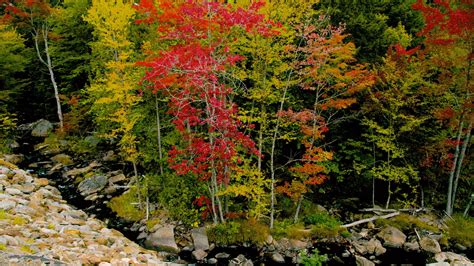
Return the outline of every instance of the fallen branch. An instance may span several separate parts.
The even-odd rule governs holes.
[[[359,211],[364,212],[391,212],[389,213],[396,212],[410,212],[417,213],[426,210],[425,208],[417,208],[419,209],[414,208],[398,209],[390,209],[372,208],[366,208]]]
[[[376,220],[381,219],[385,219],[393,217],[398,215],[401,213],[398,211],[382,216],[374,216],[370,218],[368,218],[353,222],[349,224],[342,225],[341,227],[347,228],[355,226],[361,224],[370,222]]]

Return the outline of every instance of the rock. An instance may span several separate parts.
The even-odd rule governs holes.
[[[270,234],[266,237],[265,242],[267,245],[272,245],[274,240],[272,236],[272,235],[271,236]]]
[[[14,208],[15,208],[16,204],[16,202],[9,200],[4,200],[0,201],[0,209],[5,211],[10,210]]]
[[[71,165],[73,162],[70,156],[65,154],[58,154],[53,157],[50,159],[54,162],[59,163],[66,166],[69,165]]]
[[[422,237],[420,241],[420,246],[422,250],[431,253],[436,253],[434,254],[441,252],[441,249],[439,243],[435,240],[431,238],[427,237]]]
[[[237,257],[233,259],[229,262],[228,266],[253,266],[253,262],[251,260],[247,259],[246,259],[244,255],[241,254],[237,256]]]
[[[467,250],[467,247],[461,244],[457,243],[455,245],[455,249],[459,250],[457,251],[462,251],[462,252]]]
[[[37,137],[47,137],[53,128],[53,127],[52,123],[44,119],[41,119],[33,123],[33,128],[31,134],[32,136]]]
[[[218,262],[219,261],[215,258],[211,258],[207,260],[207,263],[213,265],[217,264]]]
[[[414,242],[407,242],[403,245],[403,249],[408,252],[418,252],[420,249],[420,247],[417,241],[412,241]]]
[[[109,150],[109,152],[108,150],[104,156],[103,156],[102,160],[108,162],[108,161],[112,161],[116,159],[117,157],[114,153],[114,151],[113,150]]]
[[[382,245],[380,241],[376,239],[372,239],[368,241],[367,249],[370,254],[374,254],[375,256],[379,256],[385,253],[386,251],[386,250]]]
[[[282,264],[285,263],[285,260],[283,256],[279,253],[276,252],[271,255],[271,259],[273,262]]]
[[[442,262],[447,261],[451,263],[451,264],[456,263],[461,263],[458,265],[474,265],[469,259],[461,255],[451,252],[439,252],[441,253],[437,253],[434,258],[437,262]]]
[[[449,266],[451,265],[447,262],[435,262],[437,263],[431,263],[425,265],[427,266]]]
[[[375,263],[374,263],[366,258],[361,256],[356,255],[355,257],[356,259],[356,265],[359,266],[375,266]]]
[[[22,193],[19,189],[11,188],[6,188],[5,191],[5,193],[12,195],[21,195]]]
[[[121,182],[127,180],[127,177],[123,174],[119,174],[114,176],[113,176],[109,178],[109,183],[113,184]]]
[[[215,256],[216,259],[228,259],[230,256],[230,254],[223,252],[219,253],[218,252]]]
[[[294,250],[301,250],[307,248],[308,244],[309,243],[300,240],[292,239],[290,241],[291,248]]]
[[[193,241],[195,251],[196,250],[208,250],[209,248],[209,242],[208,237],[206,232],[206,228],[202,227],[198,228],[195,228],[191,230],[191,234]]]
[[[47,186],[49,183],[48,179],[44,178],[39,178],[35,180],[35,185],[39,186],[40,187]]]
[[[85,197],[84,200],[90,201],[94,201],[100,198],[100,196],[98,194],[94,193],[95,194],[91,194]]]
[[[5,161],[13,164],[16,165],[20,164],[24,159],[24,155],[20,154],[4,154],[3,157]]]
[[[29,194],[35,190],[36,189],[35,185],[34,185],[30,183],[29,184],[25,184],[21,186],[20,190],[24,193]]]
[[[384,241],[383,245],[387,247],[396,248],[401,248],[405,242],[407,238],[405,234],[395,227],[389,226],[387,227],[386,227],[380,232],[376,235]]]
[[[81,195],[85,196],[88,195],[95,193],[101,190],[107,185],[108,181],[108,180],[106,176],[98,175],[99,176],[94,176],[87,179],[83,181],[79,184],[78,189]]]
[[[112,185],[113,186],[108,186],[108,187],[104,189],[103,193],[107,195],[111,195],[115,193],[117,190],[117,188],[116,187]]]
[[[165,225],[157,230],[157,231],[149,235],[145,241],[145,245],[151,248],[158,249],[156,250],[166,251],[175,253],[179,253],[179,249],[175,241],[174,234],[174,226],[170,225]]]
[[[194,250],[192,253],[193,258],[198,261],[202,261],[207,256],[207,252],[205,252],[205,251],[201,249],[196,249],[198,250]]]

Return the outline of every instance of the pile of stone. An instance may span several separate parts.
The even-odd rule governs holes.
[[[58,190],[49,184],[47,179],[33,177],[26,172],[17,168],[13,165],[0,160],[0,265],[25,265],[26,261],[32,261],[37,262],[29,265],[63,265],[165,265],[158,253],[144,249],[124,236],[119,232],[113,229],[108,229],[102,221],[89,217],[83,211],[74,209],[63,200]]]

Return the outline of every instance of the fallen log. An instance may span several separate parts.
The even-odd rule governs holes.
[[[391,212],[389,213],[396,212],[410,212],[417,213],[426,210],[425,208],[417,208],[419,209],[414,208],[398,209],[390,209],[372,208],[365,208],[358,211],[365,212]]]
[[[361,224],[366,223],[380,219],[385,219],[393,217],[398,215],[401,213],[398,211],[385,215],[381,216],[372,216],[374,217],[364,219],[347,224],[341,226],[341,227],[346,228],[352,227]]]

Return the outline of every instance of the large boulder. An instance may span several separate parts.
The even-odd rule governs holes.
[[[196,250],[208,250],[210,246],[209,247],[209,242],[208,237],[206,233],[206,228],[202,227],[198,228],[195,228],[191,230],[191,234],[193,241],[195,251]]]
[[[407,236],[397,228],[390,226],[383,228],[377,235],[379,238],[383,240],[383,245],[387,247],[396,248],[401,248],[406,241]]]
[[[78,189],[81,195],[84,196],[90,195],[99,191],[103,189],[108,183],[108,179],[106,176],[98,175],[99,176],[94,176],[87,179],[86,179],[79,184]]]
[[[422,250],[427,252],[436,254],[437,253],[441,252],[441,248],[439,242],[429,237],[422,237],[420,241],[420,246]]]
[[[439,252],[441,253],[437,253],[434,258],[437,262],[450,262],[452,266],[453,265],[474,265],[469,259],[461,255],[451,252]]]
[[[31,134],[32,136],[39,137],[47,137],[50,132],[52,131],[53,127],[52,123],[44,119],[40,119],[32,124],[33,130],[32,128]]]
[[[179,249],[175,241],[174,234],[174,226],[170,225],[165,225],[158,229],[153,233],[149,235],[145,241],[145,245],[149,248],[154,249],[161,251],[165,251],[169,252],[178,253]]]

